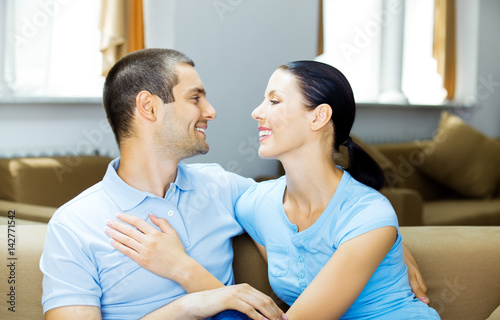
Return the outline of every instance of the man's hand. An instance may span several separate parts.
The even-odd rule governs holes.
[[[191,258],[186,254],[185,249],[181,241],[176,232],[165,219],[162,219],[150,214],[150,218],[153,223],[161,228],[161,232],[141,219],[131,215],[123,213],[118,213],[117,217],[121,220],[136,227],[137,229],[114,220],[107,221],[108,228],[105,229],[106,234],[112,238],[110,240],[113,247],[129,257],[146,269],[158,275],[172,280],[178,282],[178,278],[185,270],[184,266],[191,262]]]
[[[252,319],[256,320],[271,319],[283,319],[283,311],[278,308],[272,299],[259,291],[246,284],[241,284],[189,294],[150,314],[143,318],[144,320],[163,319],[197,319],[208,318],[226,310],[236,310],[247,315]],[[173,316],[178,314],[179,317]]]
[[[427,287],[424,280],[417,263],[410,249],[403,244],[404,261],[407,267],[410,287],[417,298],[424,303],[429,304],[430,300],[426,295]]]

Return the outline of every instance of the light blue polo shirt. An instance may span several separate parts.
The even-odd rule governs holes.
[[[229,285],[234,283],[232,268],[233,255],[231,238],[242,233],[242,229],[235,219],[234,206],[239,196],[255,182],[226,171],[216,164],[179,164],[176,178],[164,198],[132,188],[115,173],[119,163],[119,158],[111,162],[102,181],[93,186],[57,210],[49,224],[40,266],[44,275],[42,304],[45,312],[53,308],[71,305],[85,305],[100,306],[103,319],[137,319],[186,294],[182,287],[170,280],[158,276],[141,267],[135,262],[112,247],[104,230],[107,219],[116,219],[116,212],[123,212],[134,215],[150,223],[148,213],[167,219],[182,241],[188,254],[200,263],[223,283]]]
[[[389,201],[375,190],[353,179],[348,172],[344,171],[342,178],[332,198],[324,211],[313,225],[299,233],[296,224],[291,223],[283,208],[283,198],[286,187],[286,180],[285,176],[275,180],[263,182],[253,186],[238,200],[236,207],[237,219],[255,241],[267,248],[268,275],[272,289],[287,304],[292,305],[332,256],[340,245],[353,238],[380,227],[391,226],[398,228],[397,239],[390,251],[380,264],[364,289],[342,319],[439,319],[437,312],[415,298],[409,285],[407,271],[403,257],[402,239],[399,231],[397,217]]]

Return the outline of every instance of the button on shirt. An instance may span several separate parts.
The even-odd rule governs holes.
[[[229,285],[234,283],[232,264],[233,255],[231,238],[243,231],[235,219],[234,206],[237,198],[255,182],[226,171],[216,164],[179,165],[175,182],[171,184],[164,198],[135,189],[125,183],[116,173],[120,159],[115,159],[109,165],[103,181],[90,188],[60,208],[49,222],[43,255],[39,264],[44,275],[42,300],[44,312],[53,308],[71,305],[85,305],[100,306],[103,319],[137,319],[184,295],[185,291],[176,283],[151,273],[112,247],[104,230],[107,219],[116,219],[116,212],[124,212],[138,217],[150,223],[149,213],[166,219],[177,232],[189,255],[200,263],[223,283]]]

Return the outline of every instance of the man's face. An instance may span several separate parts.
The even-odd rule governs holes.
[[[192,66],[183,64],[177,66],[177,74],[179,82],[173,89],[174,102],[162,105],[163,112],[159,115],[160,119],[159,124],[154,135],[157,140],[158,151],[163,152],[169,152],[165,156],[176,157],[180,160],[200,154],[206,154],[209,149],[206,139],[207,122],[214,119],[217,116],[215,110],[206,99],[206,95],[204,87],[198,74]]]

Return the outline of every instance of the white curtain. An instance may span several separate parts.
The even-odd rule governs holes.
[[[100,34],[98,29],[100,4],[100,0],[73,1],[65,0],[6,0],[1,15],[5,24],[6,36],[1,56],[5,67],[0,69],[2,82],[2,95],[16,97],[86,97],[99,96],[102,89],[101,58],[99,47]]]

